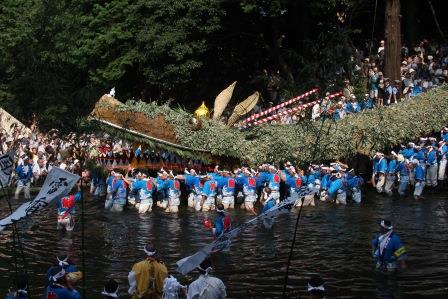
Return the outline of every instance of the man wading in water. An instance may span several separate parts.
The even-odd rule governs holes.
[[[381,236],[375,237],[372,243],[373,247],[373,256],[376,261],[376,268],[382,272],[393,272],[397,270],[401,265],[401,268],[406,268],[406,264],[405,261],[407,257],[407,253],[405,248],[402,244],[400,239],[397,234],[393,233],[393,227],[391,222],[387,220],[383,220],[380,222],[381,232]],[[397,262],[401,262],[399,266]]]
[[[157,257],[157,251],[150,243],[143,249],[147,256],[146,259],[135,264],[128,276],[128,279],[130,287],[128,291],[132,299],[142,298],[149,299],[162,299],[164,281],[168,274],[167,268]]]

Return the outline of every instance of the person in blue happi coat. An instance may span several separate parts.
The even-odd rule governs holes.
[[[30,199],[30,190],[31,180],[33,176],[33,169],[32,162],[28,156],[25,156],[21,159],[23,160],[23,164],[18,165],[16,168],[17,182],[17,186],[15,192],[15,199],[18,199],[21,192],[24,191],[24,195],[25,199]]]
[[[354,169],[350,169],[347,173],[346,175],[347,189],[350,190],[351,197],[354,202],[359,203],[361,202],[362,197],[361,188],[364,182],[363,178],[360,176],[356,175]]]
[[[372,242],[373,250],[373,256],[375,260],[376,264],[376,269],[382,272],[391,272],[395,271],[400,268],[406,268],[407,252],[400,239],[398,235],[393,231],[393,227],[391,222],[387,220],[382,220],[380,224],[381,235],[375,237]]]
[[[234,207],[235,200],[235,196],[236,180],[232,177],[230,175],[230,171],[224,170],[222,172],[221,170],[221,175],[217,178],[218,188],[219,192],[221,196],[221,201],[225,209],[231,208],[232,210]]]
[[[58,215],[57,222],[57,229],[59,230],[64,228],[68,231],[72,231],[74,229],[75,221],[76,203],[81,202],[81,182],[80,179],[77,183],[77,192],[74,194],[67,195],[56,201],[56,206]]]
[[[404,197],[406,194],[409,187],[409,173],[413,171],[412,168],[414,167],[409,162],[402,154],[398,154],[397,161],[396,173],[399,175],[399,183],[398,192],[400,196],[400,197]]]
[[[422,194],[423,191],[425,186],[425,171],[418,160],[416,159],[412,160],[412,162],[414,168],[414,177],[415,181],[414,198],[417,199],[423,199]]]
[[[427,166],[426,183],[429,187],[433,187],[433,188],[437,187],[438,179],[437,181],[438,170],[437,147],[433,145],[429,145],[431,146],[427,146],[427,153],[426,151],[427,161],[426,159]]]
[[[50,281],[49,285],[46,290],[45,295],[45,299],[79,299],[81,298],[80,294],[76,291],[67,278],[67,272],[60,266],[55,266],[50,269]]]

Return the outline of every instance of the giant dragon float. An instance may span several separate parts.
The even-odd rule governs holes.
[[[330,120],[312,121],[306,116],[300,123],[292,125],[274,124],[269,121],[256,122],[253,115],[248,117],[250,112],[258,101],[259,93],[255,93],[237,105],[226,123],[219,119],[222,113],[228,106],[235,86],[235,82],[217,96],[211,118],[207,117],[210,112],[203,104],[194,115],[180,108],[173,109],[166,105],[160,105],[156,103],[131,100],[123,103],[108,95],[104,95],[96,104],[90,118],[104,129],[108,130],[121,137],[149,147],[162,149],[189,158],[198,158],[209,163],[257,165],[257,163],[270,162],[293,161],[299,164],[323,162],[351,157],[358,154],[370,155],[377,151],[386,151],[399,144],[416,139],[421,136],[433,134],[448,123],[448,86],[442,86],[410,99],[391,106],[374,108],[337,121]],[[306,112],[309,107],[319,99],[317,92],[313,92],[315,99],[304,98],[305,103],[288,110]],[[270,111],[268,116],[275,119],[276,111]],[[247,123],[257,124],[247,129]],[[237,129],[246,126],[245,130]]]

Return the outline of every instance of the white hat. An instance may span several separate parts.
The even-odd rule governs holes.
[[[404,59],[404,62],[403,60],[401,64],[406,65],[407,65],[407,63]]]
[[[398,154],[397,159],[398,162],[403,162],[405,159],[403,155],[402,154]]]

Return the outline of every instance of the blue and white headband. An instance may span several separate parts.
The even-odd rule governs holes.
[[[388,230],[392,230],[393,228],[393,226],[392,225],[388,226],[386,225],[384,220],[382,220],[380,224],[380,226]]]
[[[226,211],[223,209],[219,209],[217,206],[216,208],[216,212],[220,213],[224,213]]]
[[[155,248],[154,251],[151,251],[147,250],[146,245],[143,249],[143,251],[148,255],[146,256],[150,257],[154,256],[157,252],[157,251]]]
[[[51,275],[51,280],[54,282],[58,281],[60,278],[64,277],[66,273],[64,269],[62,267],[61,271],[52,276]]]
[[[323,284],[321,285],[316,287],[312,286],[308,283],[308,287],[307,291],[309,292],[314,291],[319,291],[324,292],[325,290],[325,288]]]
[[[102,295],[107,296],[114,298],[118,298],[117,289],[114,293],[110,293],[105,290],[104,288],[103,291],[101,293]]]
[[[60,260],[59,257],[57,257],[58,262],[59,266],[63,267],[63,268],[67,266],[69,266],[68,259],[68,257],[64,258],[66,259]]]

